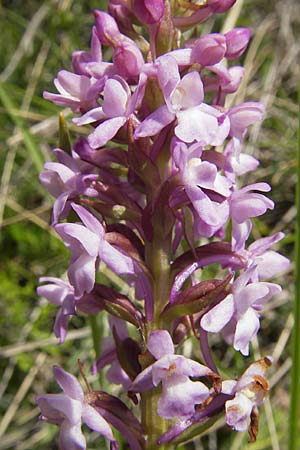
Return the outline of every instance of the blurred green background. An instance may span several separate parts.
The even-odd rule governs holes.
[[[0,287],[0,449],[56,449],[56,427],[38,423],[39,411],[34,402],[35,394],[56,391],[51,369],[53,364],[60,364],[74,373],[77,357],[91,364],[94,355],[88,325],[81,316],[72,320],[67,342],[58,348],[52,332],[56,309],[37,297],[35,292],[38,277],[44,275],[60,276],[67,267],[68,253],[49,227],[52,201],[38,181],[38,175],[45,161],[51,160],[51,150],[58,142],[58,113],[61,109],[42,99],[42,90],[56,91],[51,82],[60,68],[70,69],[71,52],[78,49],[88,49],[94,8],[105,9],[105,2],[76,0],[26,1],[17,0],[0,2],[0,152]],[[230,14],[218,16],[202,26],[201,32],[228,30],[234,26],[246,26],[252,28],[253,36],[248,52],[242,61],[248,71],[242,86],[232,101],[259,100],[267,105],[267,117],[263,124],[252,127],[247,144],[248,150],[262,162],[257,174],[248,177],[247,182],[268,181],[273,186],[272,196],[277,205],[275,210],[255,222],[254,233],[255,238],[283,230],[286,236],[279,249],[293,261],[294,225],[295,214],[294,199],[296,131],[297,127],[297,82],[300,76],[299,59],[300,16],[298,0],[238,0],[237,6]],[[269,303],[263,316],[262,328],[251,355],[270,354],[276,359],[270,372],[271,392],[270,400],[261,411],[260,432],[256,443],[249,445],[245,434],[230,432],[221,422],[210,434],[188,445],[188,449],[207,450],[270,449],[287,449],[287,417],[289,406],[289,372],[291,361],[288,344],[293,322],[292,315],[293,281],[291,269],[278,280],[286,288],[281,295]],[[231,355],[225,356],[238,375],[245,368],[242,359]],[[88,449],[99,448],[104,445],[95,435],[90,435]]]

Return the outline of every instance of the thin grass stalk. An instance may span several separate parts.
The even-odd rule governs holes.
[[[292,356],[293,362],[291,372],[291,386],[290,391],[291,395],[290,412],[289,446],[289,450],[296,450],[300,448],[300,433],[299,426],[300,404],[300,108],[299,109],[299,120],[297,141],[298,141],[297,149],[296,164],[297,177],[296,186],[296,208],[297,212],[296,219],[295,242],[295,289],[294,312],[294,324],[292,338]],[[300,107],[300,87],[299,84],[298,98]]]
[[[0,82],[0,100],[14,124],[18,127],[23,137],[24,144],[27,149],[37,171],[38,173],[43,169],[43,165],[44,161],[39,148],[35,142],[34,139],[24,124],[22,119],[17,115],[13,112],[16,108],[12,100],[9,95],[8,95],[4,84]]]

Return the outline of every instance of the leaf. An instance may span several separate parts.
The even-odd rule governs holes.
[[[139,361],[139,356],[141,352],[141,349],[138,343],[132,339],[128,338],[121,340],[118,335],[115,327],[113,327],[113,334],[116,346],[117,356],[120,364],[122,368],[133,381],[141,371],[141,367]]]
[[[69,132],[65,118],[63,114],[59,112],[59,147],[66,152],[70,154],[71,152],[71,142]]]
[[[206,280],[184,290],[178,297],[175,303],[169,303],[165,308],[161,314],[161,318],[166,321],[170,321],[185,315],[192,315],[198,313],[208,306],[223,292],[226,296],[229,291],[229,284],[232,277],[232,273],[223,280]]]

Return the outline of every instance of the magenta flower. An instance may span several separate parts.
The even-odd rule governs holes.
[[[175,140],[173,143],[173,158],[176,165],[182,178],[186,193],[192,204],[196,212],[198,221],[202,222],[202,235],[211,236],[224,225],[228,218],[229,214],[229,204],[226,199],[231,195],[231,187],[232,183],[225,177],[220,174],[216,165],[208,161],[202,160],[203,148],[197,144],[193,144],[188,149],[185,144]]]
[[[239,351],[244,355],[249,355],[249,343],[257,333],[260,327],[259,314],[267,300],[281,291],[281,287],[277,284],[265,282],[251,282],[251,277],[255,275],[256,267],[255,265],[248,269],[233,282],[232,289],[232,294],[230,294],[222,301],[207,312],[201,319],[201,327],[206,331],[215,333],[223,330],[227,341],[233,344],[235,350]]]
[[[204,97],[203,85],[198,72],[191,72],[185,75],[181,78],[176,60],[171,56],[160,57],[157,72],[157,76],[159,84],[163,93],[166,104],[160,107],[147,117],[137,128],[135,132],[135,138],[139,138],[143,137],[156,135],[166,126],[176,119],[178,123],[175,129],[175,135],[184,142],[190,143],[196,141],[203,145],[221,145],[228,134],[229,130],[229,123],[228,118],[215,108],[203,103]]]
[[[91,165],[80,160],[77,154],[73,152],[72,156],[69,155],[61,149],[55,149],[53,152],[59,162],[49,162],[44,165],[45,171],[41,172],[39,178],[41,182],[56,199],[53,209],[53,224],[57,223],[60,217],[65,218],[70,210],[70,206],[68,200],[73,197],[80,194],[91,196],[97,196],[97,191],[89,185],[98,178],[98,175],[91,173],[93,169]]]
[[[95,282],[96,268],[100,259],[118,274],[130,274],[135,273],[132,259],[121,252],[105,240],[105,230],[103,226],[94,216],[81,206],[72,204],[73,208],[83,222],[83,225],[78,223],[62,223],[55,226],[55,229],[61,237],[68,248],[72,253],[71,261],[68,273],[69,279],[75,290],[75,295],[80,296],[85,292],[91,292]]]
[[[196,381],[191,381],[189,377],[200,377],[212,375],[211,370],[204,366],[192,360],[179,355],[174,355],[174,347],[170,334],[165,330],[157,330],[152,332],[149,338],[147,347],[150,352],[157,360],[138,375],[128,390],[135,392],[143,392],[162,383],[162,394],[158,403],[158,414],[162,417],[169,419],[176,417],[181,418],[192,415],[195,409],[195,405],[203,403],[210,396],[210,391],[202,382]]]
[[[139,84],[134,93],[132,95],[128,85],[121,77],[117,76],[108,80],[105,84],[104,91],[104,98],[102,106],[89,111],[81,117],[73,120],[77,125],[81,125],[93,123],[100,121],[102,121],[89,136],[88,139],[89,145],[93,148],[97,148],[106,144],[109,140],[113,138],[120,129],[131,118],[135,118],[134,114],[135,110],[139,105],[143,97],[145,87],[146,77],[142,75],[140,78]]]
[[[75,112],[83,112],[97,105],[97,100],[104,87],[104,80],[98,80],[94,78],[87,77],[86,75],[79,75],[62,69],[54,80],[55,86],[60,94],[56,94],[45,91],[43,94],[44,98],[60,106],[69,107]]]
[[[49,282],[49,284],[46,284],[37,288],[37,292],[39,296],[43,296],[51,303],[56,306],[60,306],[59,310],[56,317],[54,327],[54,333],[57,338],[59,338],[59,342],[60,344],[64,342],[67,332],[67,328],[69,317],[76,314],[76,300],[73,286],[72,286],[67,282],[55,277],[41,277],[39,280],[40,283]]]
[[[84,436],[81,431],[81,423],[83,422],[90,428],[106,438],[112,443],[115,443],[111,428],[104,418],[91,406],[86,402],[84,393],[79,383],[76,378],[59,367],[55,366],[53,370],[56,381],[64,392],[60,394],[50,394],[40,395],[36,397],[36,401],[41,410],[41,419],[60,426],[59,447],[62,450],[84,450],[86,447],[86,441]]]

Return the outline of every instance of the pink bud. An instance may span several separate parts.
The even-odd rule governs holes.
[[[122,0],[110,0],[108,3],[108,11],[113,18],[114,18],[118,25],[120,31],[124,34],[129,35],[133,35],[135,32],[132,25],[134,18],[132,11],[125,5],[123,4]]]
[[[134,12],[136,16],[142,23],[147,24],[154,24],[160,20],[164,13],[164,4],[163,0],[134,0]]]
[[[124,40],[119,42],[115,48],[113,58],[113,62],[118,74],[124,77],[134,77],[139,75],[141,67],[144,63],[143,55],[135,43],[128,40]]]
[[[236,1],[237,0],[209,0],[208,5],[209,6],[212,8],[214,13],[223,13],[225,12],[233,6]]]
[[[108,14],[104,12],[99,10],[95,10],[94,12],[96,29],[100,42],[105,45],[115,45],[122,37],[116,22],[113,17]]]
[[[233,59],[237,58],[242,55],[246,48],[249,42],[251,34],[250,30],[247,28],[234,28],[234,29],[225,34],[226,41],[227,47],[226,55],[225,56],[229,59]]]
[[[219,62],[224,57],[226,50],[226,40],[224,36],[220,34],[215,33],[204,36],[196,40],[193,47],[192,52],[192,56],[191,58],[193,63],[198,63],[204,66],[208,66],[213,65]]]

